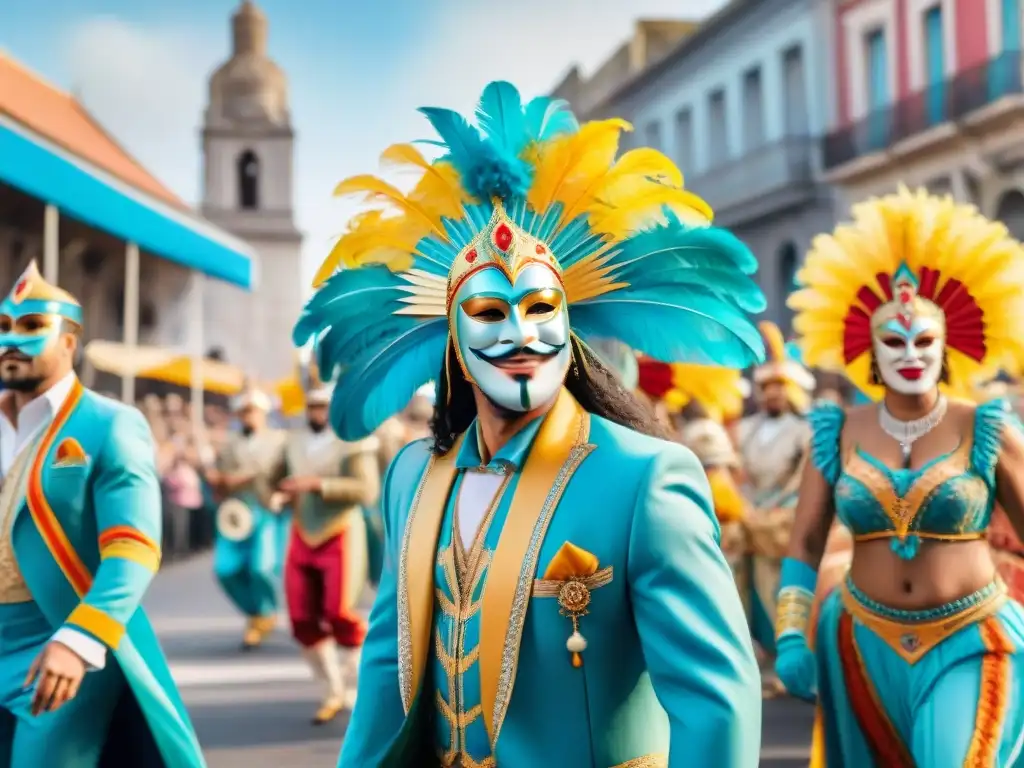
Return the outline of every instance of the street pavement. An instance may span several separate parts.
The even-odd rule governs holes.
[[[171,668],[194,722],[210,768],[334,768],[347,719],[344,715],[332,724],[315,728],[308,722],[317,705],[319,690],[289,637],[284,624],[262,649],[246,654],[239,652],[242,624],[213,579],[210,555],[203,555],[184,562],[166,565],[147,594],[146,605],[170,662]],[[785,699],[766,702],[761,766],[765,768],[791,768],[806,767],[812,712],[808,705]]]

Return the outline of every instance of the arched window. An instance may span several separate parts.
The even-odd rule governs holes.
[[[247,150],[239,156],[237,163],[240,208],[248,210],[254,210],[258,208],[259,176],[259,160],[252,150]]]
[[[793,312],[787,307],[786,302],[791,292],[795,289],[796,275],[799,267],[797,246],[792,242],[788,241],[781,245],[777,253],[778,284],[778,315],[783,333],[789,332],[793,316]]]
[[[1019,240],[1024,239],[1024,194],[1017,190],[1012,190],[1005,193],[998,203],[996,218],[1006,226],[1013,237]]]

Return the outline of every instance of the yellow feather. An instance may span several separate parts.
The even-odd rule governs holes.
[[[597,232],[617,240],[624,239],[639,230],[664,219],[664,210],[667,205],[685,223],[695,226],[708,225],[713,214],[706,202],[691,192],[641,178],[632,180],[629,189],[625,183],[620,186],[618,198],[596,200],[588,211],[592,228]]]
[[[637,181],[656,179],[671,187],[682,187],[683,183],[682,173],[669,158],[656,150],[649,148],[638,148],[625,153],[602,175],[596,176],[590,186],[582,191],[576,200],[566,204],[564,220],[569,222],[593,206],[594,200],[602,200],[609,204],[624,198],[624,191],[619,188],[625,184],[627,188],[633,187]]]
[[[525,156],[535,167],[534,180],[526,200],[535,211],[542,212],[558,201],[568,206],[579,200],[594,181],[605,174],[614,161],[618,148],[620,133],[632,130],[632,126],[622,119],[586,122],[577,133],[560,137],[528,148]]]
[[[456,218],[464,213],[463,204],[467,199],[461,188],[459,175],[451,164],[446,162],[439,162],[432,164],[425,159],[416,147],[410,144],[396,144],[385,149],[380,158],[382,166],[391,167],[399,171],[416,171],[421,177],[407,198],[438,217]]]
[[[785,341],[782,333],[779,327],[774,323],[767,321],[763,321],[758,324],[759,330],[765,342],[768,362],[782,362],[786,360]]]
[[[438,217],[429,213],[420,205],[412,201],[390,183],[371,175],[358,175],[344,180],[335,187],[334,193],[336,197],[362,195],[364,202],[389,204],[408,216],[419,218],[427,225],[428,231],[433,231],[441,237],[446,237],[443,227]]]

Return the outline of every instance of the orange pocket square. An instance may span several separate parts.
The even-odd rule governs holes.
[[[55,457],[55,465],[60,466],[76,466],[85,464],[87,461],[87,457],[80,443],[75,438],[66,438],[58,446]]]
[[[582,654],[588,643],[580,631],[580,619],[588,613],[592,591],[611,582],[613,573],[611,566],[599,569],[599,561],[595,555],[567,541],[562,546],[548,565],[544,578],[535,580],[533,590],[534,597],[556,597],[561,615],[569,618],[572,624],[572,632],[566,643],[572,665],[576,667],[582,666]]]

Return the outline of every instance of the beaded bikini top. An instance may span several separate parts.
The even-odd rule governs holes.
[[[853,446],[842,456],[841,439],[846,414],[842,408],[832,403],[821,404],[810,415],[813,431],[811,454],[815,465],[834,489],[836,512],[840,520],[858,540],[889,538],[894,552],[903,559],[912,559],[918,552],[921,539],[962,540],[982,537],[989,524],[995,497],[995,473],[1004,425],[1017,422],[1003,400],[994,400],[977,407],[973,429],[956,449],[917,468],[895,469],[889,467],[858,446]]]

